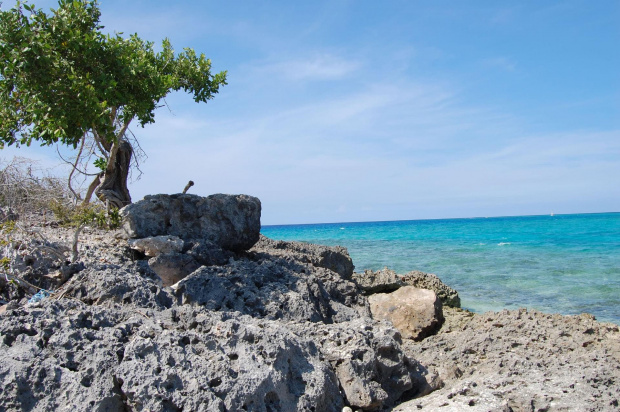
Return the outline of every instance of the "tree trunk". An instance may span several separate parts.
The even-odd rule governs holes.
[[[119,139],[118,143],[113,144],[108,161],[108,167],[104,173],[103,180],[97,188],[95,192],[98,198],[104,202],[109,201],[110,205],[119,209],[131,203],[131,198],[127,187],[127,183],[130,164],[133,151],[131,144],[125,140]]]

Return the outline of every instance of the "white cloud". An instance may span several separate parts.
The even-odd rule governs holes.
[[[281,76],[289,80],[295,81],[336,80],[350,75],[361,68],[362,64],[358,61],[344,59],[344,58],[330,54],[320,53],[311,56],[271,62],[259,63],[255,70],[262,75],[270,75]]]
[[[509,57],[500,56],[498,57],[493,57],[487,58],[482,60],[482,65],[487,67],[494,68],[509,72],[514,72],[517,68],[517,64]]]

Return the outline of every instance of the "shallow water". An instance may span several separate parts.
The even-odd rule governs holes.
[[[599,321],[609,321],[620,325],[620,213],[592,214],[405,221],[272,226],[264,226],[261,231],[267,237],[284,240],[295,240],[327,245],[341,245],[347,247],[358,271],[388,267],[402,274],[414,269],[437,274],[445,283],[458,290],[463,307],[477,312],[524,307],[565,314],[593,313]]]

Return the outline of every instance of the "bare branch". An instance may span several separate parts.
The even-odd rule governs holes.
[[[76,200],[81,200],[81,198],[78,193],[75,192],[71,184],[72,179],[75,172],[77,168],[77,166],[82,154],[86,138],[86,132],[82,137],[80,147],[71,171],[68,178],[68,187],[71,192],[74,196]]]
[[[75,171],[76,170],[81,174],[87,176],[95,176],[99,174],[100,173],[89,173],[84,170],[85,169],[80,169],[79,167],[75,167]],[[73,168],[74,162],[70,161],[66,159],[61,155],[57,145],[56,150],[57,150],[57,154],[62,161],[67,164],[72,166]],[[89,155],[83,157],[87,158],[94,153],[90,152]],[[76,158],[76,165],[78,160],[82,160],[78,158],[80,157]]]
[[[185,194],[186,194],[190,187],[191,187],[195,184],[194,183],[191,179],[185,187],[182,193]]]
[[[72,246],[72,257],[71,262],[74,263],[77,261],[78,257],[78,245],[79,235],[85,225],[84,224],[80,224],[77,228],[74,234]]]

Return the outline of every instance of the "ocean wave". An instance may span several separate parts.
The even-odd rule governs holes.
[[[509,242],[501,242],[497,244],[499,245],[497,246],[503,246],[512,244]]]

